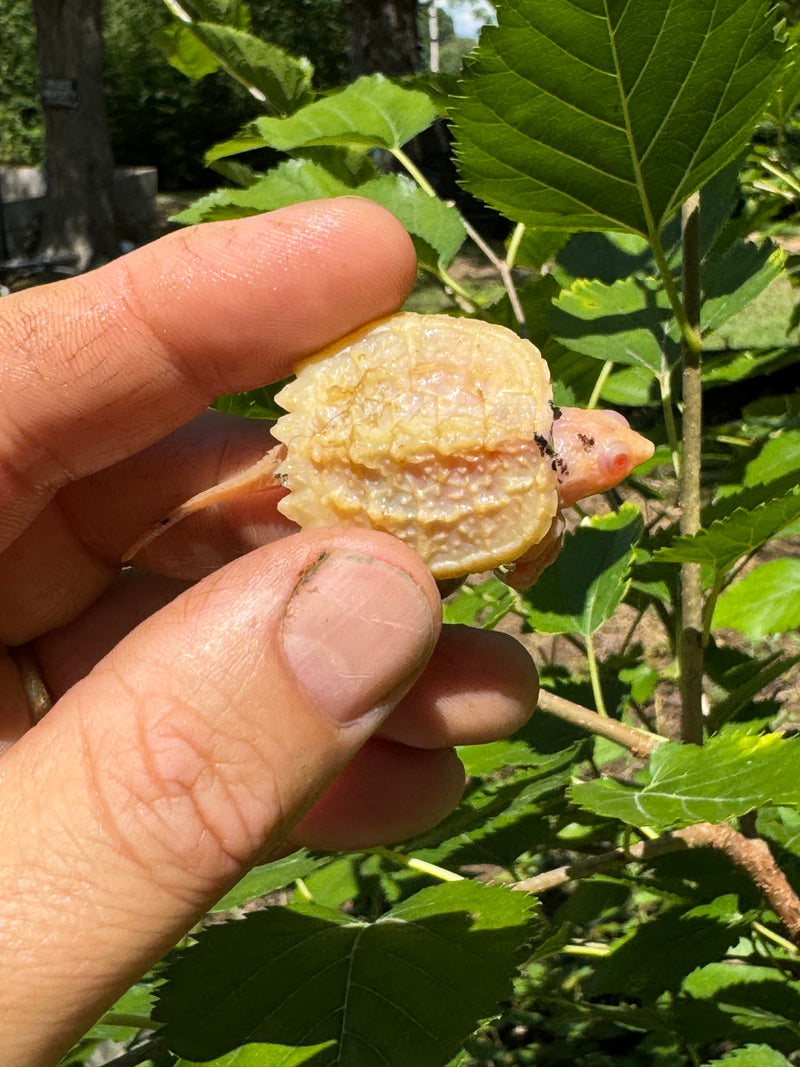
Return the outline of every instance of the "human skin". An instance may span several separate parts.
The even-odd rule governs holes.
[[[178,232],[90,274],[0,300],[0,646],[0,966],[7,977],[0,995],[0,1064],[51,1064],[125,988],[159,958],[250,865],[298,847],[355,848],[404,838],[439,820],[459,799],[464,776],[452,746],[498,738],[516,729],[534,709],[537,691],[535,668],[519,645],[503,635],[440,626],[440,598],[429,574],[411,550],[386,535],[360,530],[320,530],[290,535],[270,490],[191,518],[149,547],[138,568],[121,571],[117,560],[141,530],[181,501],[261,454],[265,431],[256,423],[205,411],[213,397],[284,378],[296,361],[357,326],[397,309],[409,291],[416,270],[411,242],[393,217],[366,201],[347,198]],[[35,661],[55,705],[33,728],[21,672]]]

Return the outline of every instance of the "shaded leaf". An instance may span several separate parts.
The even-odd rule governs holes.
[[[593,974],[588,978],[585,988],[588,995],[595,996],[604,993],[617,993],[644,999],[656,999],[666,990],[675,991],[680,987],[687,973],[701,965],[715,960],[740,939],[743,918],[738,909],[736,896],[726,896],[687,911],[669,910],[639,926],[611,947],[610,955],[596,962]],[[663,952],[667,944],[670,951]],[[652,965],[657,958],[658,966]]]
[[[418,90],[404,88],[379,74],[362,76],[344,89],[307,105],[286,118],[261,117],[253,124],[267,144],[279,150],[289,151],[308,146],[346,144],[371,148],[398,149],[431,124],[437,116],[436,109],[427,94]]]
[[[307,59],[294,57],[276,45],[264,41],[239,29],[210,22],[193,22],[189,29],[231,75],[248,87],[257,90],[274,109],[282,114],[290,113],[308,97],[314,68]]]
[[[564,546],[557,559],[522,597],[522,609],[526,619],[534,630],[550,633],[577,633],[589,636],[611,617],[627,591],[629,570],[634,558],[634,546],[643,529],[642,516],[634,505],[625,503],[618,512],[585,519],[575,531],[565,538]]]
[[[745,308],[781,274],[785,261],[785,253],[767,240],[760,245],[750,241],[737,241],[720,257],[711,257],[704,262],[702,273],[703,299],[701,314],[701,327],[704,333],[711,333]]]
[[[800,559],[783,558],[765,562],[727,588],[718,599],[712,621],[713,627],[725,627],[735,629],[754,639],[762,638],[768,634],[782,633],[800,627]]]
[[[509,975],[522,944],[531,934],[531,900],[519,893],[463,881],[430,887],[405,901],[373,923],[362,922],[335,910],[303,902],[253,913],[243,920],[206,929],[191,948],[178,954],[167,970],[155,1014],[162,1023],[169,1047],[189,1060],[216,1058],[246,1043],[298,1046],[308,1051],[330,1040],[336,1044],[311,1061],[318,1067],[345,1062],[438,1067],[456,1052],[477,1018],[492,1013],[509,988]]]
[[[646,19],[636,5],[618,0],[508,0],[498,9],[498,26],[485,28],[463,83],[464,98],[454,108],[457,153],[467,187],[513,220],[548,228],[632,230],[644,235],[658,233],[686,197],[737,156],[746,145],[772,91],[781,55],[765,0],[649,0]]]
[[[793,807],[800,806],[800,778],[796,772],[800,755],[800,738],[784,739],[780,734],[748,735],[734,731],[716,735],[703,747],[668,742],[659,746],[651,757],[647,779],[641,788],[606,780],[578,783],[571,787],[571,794],[576,803],[598,814],[619,819],[633,825],[646,825],[662,831],[705,821],[718,822],[741,815],[767,804],[782,804]]]

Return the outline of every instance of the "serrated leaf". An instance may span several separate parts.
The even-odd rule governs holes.
[[[557,559],[522,597],[522,610],[531,627],[540,632],[592,634],[612,615],[624,597],[628,586],[628,576],[634,555],[634,546],[642,531],[643,524],[640,512],[634,505],[625,503],[618,512],[585,519],[575,531],[565,538],[564,546]]]
[[[304,903],[252,913],[246,919],[206,929],[192,947],[178,955],[167,971],[155,1012],[170,1048],[186,1058],[201,1060],[221,1056],[248,1042],[309,1048],[333,1039],[337,1044],[314,1058],[314,1066],[378,1063],[400,1067],[438,1067],[455,1053],[478,1019],[494,1012],[498,1001],[509,992],[509,975],[521,947],[531,934],[531,899],[509,890],[482,886],[466,880],[431,887],[409,898],[373,923],[362,922],[335,910]]]
[[[294,57],[276,45],[264,41],[239,29],[210,22],[192,22],[188,28],[229,73],[248,87],[257,90],[272,107],[281,114],[290,113],[308,97],[314,68],[307,59]]]
[[[680,987],[687,973],[701,965],[717,959],[740,938],[743,916],[739,913],[735,896],[726,896],[687,911],[671,909],[640,925],[612,946],[610,955],[596,962],[593,974],[586,980],[585,993],[592,998],[604,993],[621,993],[643,999],[655,999],[666,990],[675,991]],[[668,944],[669,952],[663,952]],[[652,965],[657,958],[658,966]]]
[[[650,0],[644,16],[640,6],[623,0],[508,0],[498,9],[498,27],[486,27],[463,82],[464,99],[455,106],[456,149],[466,187],[512,219],[533,226],[570,229],[623,229],[646,235],[658,233],[686,197],[737,156],[746,145],[772,91],[781,58],[766,0]]]
[[[791,1063],[783,1054],[767,1045],[761,1044],[747,1044],[712,1061],[708,1061],[703,1067],[792,1067]]]
[[[783,496],[770,499],[750,510],[738,508],[693,536],[678,537],[668,546],[655,551],[652,558],[659,562],[696,562],[710,565],[722,572],[726,571],[743,556],[754,551],[779,534],[800,515],[800,487],[795,487]]]
[[[437,116],[436,109],[427,94],[418,90],[404,88],[380,74],[363,76],[342,90],[308,104],[287,118],[261,117],[253,123],[267,144],[283,152],[315,145],[356,145],[365,148],[398,149],[431,124]]]
[[[300,878],[305,878],[324,862],[308,853],[304,848],[297,852],[276,861],[253,868],[210,910],[215,911],[225,911],[239,906],[256,897],[264,896],[288,885]]]
[[[731,720],[763,689],[774,680],[783,675],[800,660],[800,654],[792,657],[783,657],[777,654],[764,661],[753,661],[737,676],[737,680],[727,697],[714,704],[710,718],[711,724],[716,728]]]
[[[704,333],[710,333],[719,328],[735,315],[743,310],[781,274],[785,261],[785,253],[768,240],[757,246],[753,241],[737,241],[720,256],[713,256],[704,262],[702,274],[703,298],[701,317],[701,328]]]
[[[456,595],[443,604],[443,621],[448,624],[458,624],[478,626],[484,629],[492,629],[508,614],[515,609],[516,598],[514,593],[507,584],[493,577],[476,585],[463,585]]]
[[[197,81],[219,69],[220,63],[210,50],[192,33],[190,28],[182,23],[176,23],[155,32],[152,36],[152,40],[172,66],[193,81]]]
[[[275,1044],[249,1043],[212,1060],[205,1060],[201,1063],[181,1058],[175,1062],[174,1067],[263,1067],[267,1064],[271,1067],[321,1067],[330,1062],[330,1052],[333,1042],[325,1042],[315,1046],[297,1047]]]
[[[672,320],[666,297],[656,280],[631,277],[608,285],[596,279],[578,279],[567,289],[563,289],[553,304],[551,327],[554,335],[565,347],[600,360],[643,367],[654,376],[661,371],[666,343],[665,326]],[[677,356],[677,347],[672,344],[673,356]]]
[[[271,170],[257,182],[244,189],[221,189],[201,198],[177,216],[177,220],[186,225],[255,214],[304,201],[350,195],[359,195],[382,205],[400,220],[411,235],[421,261],[432,267],[449,264],[465,239],[466,232],[460,215],[455,207],[427,194],[407,176],[398,174],[386,174],[360,184],[347,184],[325,167],[306,159],[294,159],[286,162]]]
[[[746,813],[767,804],[782,804],[793,807],[800,806],[800,780],[797,769],[800,758],[800,739],[786,739],[777,734],[752,736],[734,732],[716,735],[703,747],[668,742],[659,746],[650,759],[648,781],[640,788],[603,780],[574,784],[570,791],[574,802],[600,815],[616,818],[636,826],[650,826],[659,831],[691,825],[698,822],[720,822]]]
[[[718,599],[712,621],[712,627],[724,627],[734,629],[754,639],[759,639],[769,634],[784,633],[800,626],[800,559],[783,558],[765,562],[727,588]]]

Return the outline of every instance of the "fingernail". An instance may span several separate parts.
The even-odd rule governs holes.
[[[370,712],[385,715],[415,680],[434,647],[437,632],[428,600],[408,574],[381,560],[337,550],[324,557],[301,579],[286,608],[282,631],[284,656],[299,682],[322,713],[338,724],[347,724]]]

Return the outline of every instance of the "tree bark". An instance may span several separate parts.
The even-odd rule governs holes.
[[[45,173],[47,184],[47,204],[40,250],[43,255],[73,254],[79,271],[106,261],[118,254],[112,203],[113,167],[102,73],[103,49],[102,22],[102,0],[33,0],[42,101],[45,120]]]
[[[417,20],[418,0],[348,0],[351,74],[353,78],[366,74],[379,72],[394,78],[415,73],[419,69],[420,49]]]

